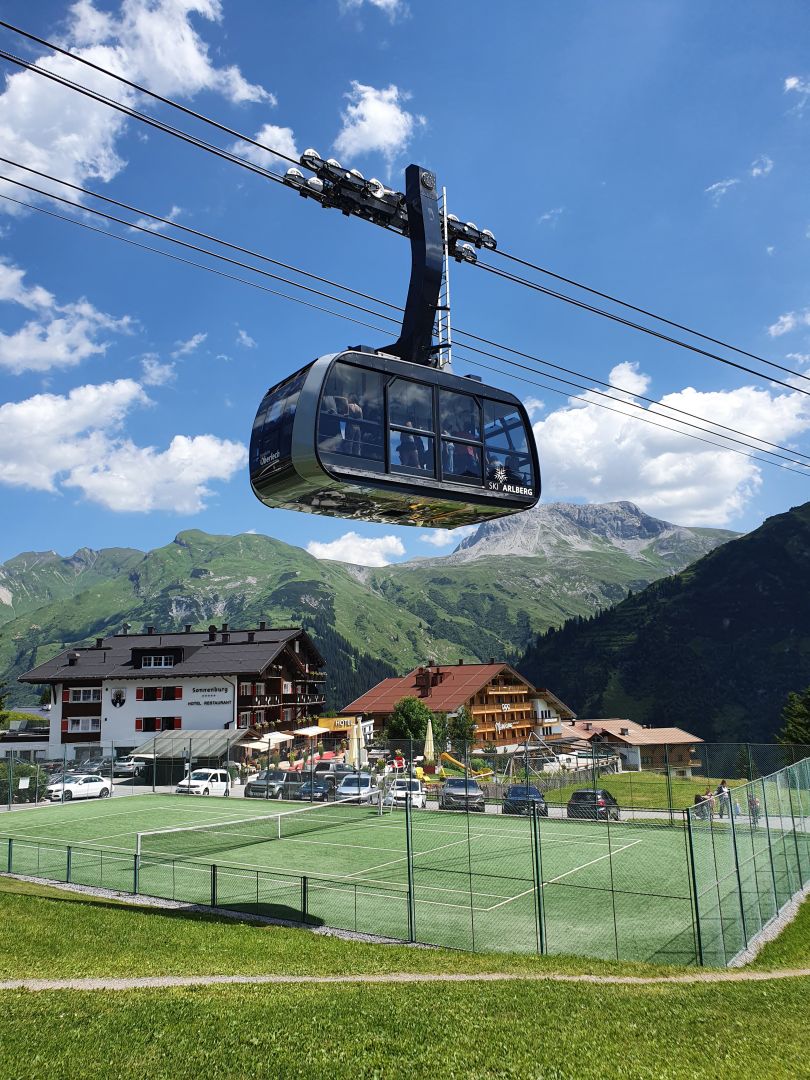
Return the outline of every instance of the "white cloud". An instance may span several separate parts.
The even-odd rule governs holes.
[[[175,349],[171,354],[172,358],[176,359],[194,352],[207,338],[207,333],[199,332],[186,341],[177,341],[175,344]]]
[[[530,396],[524,399],[524,404],[531,419],[533,419],[541,413],[545,408],[545,403],[541,400],[532,396]]]
[[[768,327],[768,332],[771,337],[778,337],[790,332],[801,326],[810,326],[810,309],[806,309],[802,312],[787,312],[780,315],[776,321]]]
[[[202,509],[211,492],[207,485],[212,480],[226,480],[246,462],[246,451],[243,445],[209,435],[190,437],[176,434],[166,450],[137,446],[120,431],[131,408],[149,404],[149,398],[135,380],[123,379],[111,383],[78,387],[66,395],[40,394],[21,402],[0,405],[0,483],[50,492],[76,487],[87,499],[115,511],[171,510],[180,513],[192,513]]]
[[[735,178],[731,178],[726,180],[716,182],[705,189],[704,192],[710,195],[714,205],[718,206],[721,200],[732,187],[740,183],[739,179]]]
[[[236,344],[246,348],[255,348],[257,345],[256,341],[244,330],[239,327],[236,340]]]
[[[149,400],[140,385],[132,379],[122,379],[110,383],[77,387],[66,396],[40,394],[23,401],[0,406],[0,482],[47,491],[57,490],[57,477],[68,473],[88,458],[103,454],[109,444],[108,432],[117,430],[133,406],[147,404]]]
[[[548,223],[552,227],[556,225],[564,211],[564,207],[557,207],[544,212],[538,219],[538,224]]]
[[[772,171],[774,164],[773,160],[766,155],[760,155],[751,163],[750,170],[750,177],[755,178],[766,176]]]
[[[440,529],[434,529],[427,533],[420,534],[419,539],[420,542],[431,545],[438,548],[443,548],[459,542],[466,537],[477,531],[478,525],[471,525],[462,527],[454,530]]]
[[[79,51],[86,58],[170,97],[189,97],[204,90],[220,93],[231,101],[276,103],[272,95],[260,86],[249,83],[236,66],[217,67],[210,58],[208,48],[191,22],[195,16],[217,24],[223,15],[220,0],[123,0],[116,15],[98,10],[90,0],[80,0],[68,9],[67,28],[58,44]],[[125,116],[27,70],[10,75],[0,99],[0,154],[80,185],[89,179],[111,180],[125,165],[116,147],[127,123]],[[37,61],[38,66],[77,81],[129,105],[136,102],[135,92],[89,68],[80,69],[69,57],[49,53]]]
[[[770,256],[774,255],[775,251],[775,246],[771,245],[770,245],[766,247],[766,253],[769,257]]]
[[[296,145],[293,129],[265,123],[257,132],[254,137],[254,141],[271,147],[288,158],[299,160],[300,155]],[[269,151],[261,149],[249,143],[242,141],[237,141],[229,147],[230,151],[264,168],[269,168],[277,162],[285,162],[285,159]]]
[[[145,217],[141,217],[136,219],[134,224],[142,229],[157,233],[161,232],[167,228],[167,224]],[[173,205],[168,213],[160,216],[165,218],[167,222],[174,222],[183,212],[179,206]]]
[[[415,129],[425,123],[424,117],[413,115],[402,107],[403,103],[409,100],[410,95],[391,83],[387,88],[377,89],[353,80],[350,91],[346,95],[349,103],[342,117],[343,126],[334,143],[335,151],[349,159],[349,165],[356,156],[372,152],[381,152],[389,164],[407,147]]]
[[[800,113],[804,108],[810,95],[810,79],[793,76],[789,76],[784,81],[784,92],[789,93],[795,93],[798,98],[796,108]]]
[[[175,365],[171,363],[162,363],[156,354],[147,354],[141,359],[142,375],[142,381],[144,385],[153,386],[163,386],[173,381],[175,377]]]
[[[87,498],[115,511],[143,512],[165,510],[180,513],[195,513],[203,509],[212,492],[207,485],[210,480],[227,481],[247,460],[246,448],[241,444],[209,435],[191,436],[175,435],[165,452],[152,447],[138,447],[128,440],[121,442],[101,458],[76,466],[64,482],[66,486],[79,488]]]
[[[404,14],[409,10],[403,0],[339,0],[339,5],[341,12],[345,13],[351,11],[355,11],[360,10],[366,2],[372,7],[381,11],[389,17],[392,22],[400,15]]]
[[[25,271],[0,258],[0,301],[16,303],[28,309],[33,310],[52,307],[55,301],[53,295],[40,286],[28,286],[24,284]]]
[[[91,303],[83,299],[75,303],[64,305],[53,305],[39,318],[30,320],[15,332],[7,333],[0,331],[0,365],[16,375],[26,371],[47,371],[53,368],[74,366],[91,356],[105,353],[110,344],[100,338],[104,331],[121,334],[131,332],[133,322],[128,316],[118,319],[97,310]]]
[[[574,401],[534,424],[543,470],[546,496],[601,502],[622,499],[633,501],[651,513],[683,524],[720,526],[738,517],[761,485],[761,467],[755,460],[694,441],[675,429],[671,415],[655,404],[646,410],[648,416],[663,428],[639,422],[639,410],[617,405],[618,413],[598,407],[595,399],[584,404]],[[743,387],[729,391],[703,392],[690,388],[664,396],[660,402],[785,445],[810,428],[810,409],[807,396],[796,393],[773,393],[766,389]],[[624,364],[610,372],[610,382],[627,386],[629,372]],[[635,371],[637,386],[646,385],[646,377]]]
[[[311,541],[307,546],[307,552],[318,559],[338,561],[377,567],[388,565],[390,561],[390,556],[405,555],[405,549],[400,539],[392,535],[375,538],[363,537],[351,531],[331,542]]]

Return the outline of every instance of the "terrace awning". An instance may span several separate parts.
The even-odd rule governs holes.
[[[187,730],[169,731],[158,733],[134,749],[130,756],[149,760],[188,759],[190,754],[193,759],[206,758],[218,759],[224,757],[231,748],[246,741],[249,735],[247,730],[216,729],[212,730]]]

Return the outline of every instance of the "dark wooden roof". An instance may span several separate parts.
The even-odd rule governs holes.
[[[307,634],[299,628],[269,629],[252,631],[242,630],[216,631],[211,642],[209,632],[134,634],[118,634],[101,639],[101,646],[81,647],[66,650],[50,660],[19,676],[19,681],[38,684],[57,682],[107,679],[193,677],[197,676],[262,673],[296,638],[304,642],[315,663],[323,667],[324,660]],[[183,650],[172,668],[142,670],[133,664],[133,653],[162,651]],[[288,655],[294,659],[296,654],[290,649]]]

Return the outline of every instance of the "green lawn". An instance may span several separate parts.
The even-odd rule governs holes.
[[[580,986],[528,983],[457,985],[260,987],[94,993],[6,993],[0,1023],[0,1073],[3,1077],[100,1076],[124,1080],[199,1080],[199,1076],[266,1078],[272,1080],[427,1077],[437,1080],[606,1080],[691,1080],[704,1076],[734,1076],[751,1080],[794,1080],[807,1075],[807,996],[810,980],[729,986],[629,988]]]
[[[597,785],[609,791],[621,806],[642,809],[669,809],[669,792],[666,776],[658,772],[626,772],[598,777]],[[682,778],[673,776],[670,782],[673,809],[684,809],[694,804],[695,796],[704,794],[708,785],[715,792],[721,779],[704,777]],[[581,782],[546,792],[546,800],[553,805],[563,805],[567,803],[573,791],[580,789],[584,786]],[[746,780],[728,780],[730,788],[745,784]]]
[[[752,1080],[787,1080],[807,1076],[808,1015],[806,1004],[810,978],[752,984],[632,987],[518,982],[508,984],[236,987],[118,992],[4,992],[0,1017],[0,1078],[102,1076],[117,1080],[197,1080],[201,1075],[269,1078],[387,1078],[565,1080],[685,1080],[721,1074]],[[329,974],[400,972],[546,971],[662,975],[668,969],[567,958],[532,958],[363,944],[293,930],[147,910],[0,877],[0,977],[252,973]],[[810,903],[805,903],[795,923],[763,953],[756,967],[806,964],[810,939]]]

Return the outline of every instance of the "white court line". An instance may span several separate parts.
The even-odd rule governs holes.
[[[572,874],[577,872],[606,858],[609,859],[625,850],[642,842],[642,839],[638,839],[594,859],[584,864],[582,864],[556,877],[543,882],[541,887],[544,889],[549,885],[555,883]],[[491,907],[483,910],[490,911],[529,894],[533,892],[534,887]]]
[[[325,841],[311,840],[293,836],[283,837],[282,835],[281,840],[290,842],[310,844],[320,846],[338,847],[347,850],[364,850],[382,852],[400,852],[402,849],[394,849],[385,847],[355,844],[356,843],[336,843]]]
[[[358,877],[363,874],[372,872],[376,870],[399,864],[407,861],[407,853],[398,858],[385,863],[370,867],[347,876],[353,878]],[[451,847],[467,843],[467,838],[465,837],[456,841],[422,852],[414,853],[414,858],[445,850]]]

